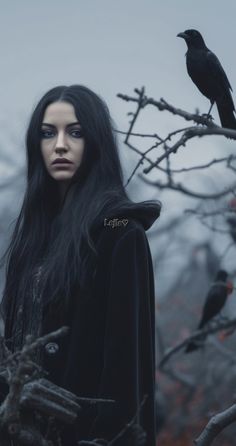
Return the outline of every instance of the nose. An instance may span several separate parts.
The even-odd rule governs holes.
[[[67,146],[65,133],[63,131],[59,131],[61,132],[58,132],[58,136],[56,142],[55,148],[56,152],[64,152],[68,150]]]

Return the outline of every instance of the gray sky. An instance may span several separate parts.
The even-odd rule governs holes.
[[[236,66],[234,62],[235,44],[235,25],[236,5],[234,0],[209,0],[205,1],[173,0],[156,1],[152,0],[88,0],[84,1],[78,0],[42,0],[38,2],[30,0],[12,1],[8,2],[1,0],[0,36],[1,46],[1,89],[2,113],[9,109],[14,114],[22,110],[29,114],[33,105],[47,89],[58,84],[83,83],[92,88],[103,96],[111,108],[112,113],[119,124],[125,125],[125,114],[126,108],[116,96],[117,92],[131,92],[134,87],[145,85],[149,94],[158,98],[162,96],[173,103],[180,104],[188,109],[198,106],[205,109],[208,104],[191,82],[186,73],[184,55],[186,51],[185,43],[176,37],[176,33],[191,27],[197,28],[202,32],[207,44],[219,56],[232,84],[236,88]]]
[[[178,0],[118,0],[66,0],[42,0],[38,2],[32,0],[8,1],[0,0],[1,13],[0,17],[1,69],[0,95],[1,99],[0,120],[1,129],[0,140],[0,182],[3,183],[12,177],[11,189],[3,189],[0,210],[2,214],[9,203],[16,209],[13,195],[17,201],[22,194],[18,188],[18,182],[14,180],[14,173],[26,163],[23,144],[27,122],[34,106],[43,94],[50,88],[60,84],[82,83],[93,89],[105,99],[120,130],[126,130],[128,121],[126,113],[133,108],[116,97],[117,92],[132,94],[133,88],[145,85],[147,95],[157,98],[163,97],[174,105],[193,112],[198,107],[203,112],[207,112],[209,105],[208,100],[202,96],[187,75],[185,63],[186,46],[184,41],[176,37],[177,33],[188,28],[196,28],[202,33],[209,48],[216,53],[222,63],[236,95],[236,59],[235,52],[236,32],[235,28],[236,6],[235,0]],[[180,151],[173,159],[173,165],[184,166],[205,162],[214,157],[233,151],[234,144],[222,138],[205,138],[201,143],[193,141],[189,147]],[[168,132],[185,124],[180,119],[174,118],[166,112],[160,113],[151,109],[144,113],[137,129],[147,132],[156,132],[163,136]],[[122,146],[121,155],[125,171],[129,174],[135,165],[136,157]],[[173,210],[178,207],[180,198],[172,194],[167,194],[163,204],[167,217],[170,202]],[[158,198],[156,191],[151,188],[147,189],[140,185],[138,198]],[[214,177],[204,173],[203,180],[215,187]],[[199,185],[199,178],[192,176],[185,181],[192,182],[193,187]],[[216,180],[225,181],[221,172]],[[213,111],[214,119],[219,122],[217,112]]]
[[[173,0],[156,1],[152,0],[88,0],[84,1],[78,0],[42,0],[38,2],[30,0],[12,1],[8,2],[1,0],[0,34],[1,50],[1,71],[0,94],[2,106],[0,116],[5,122],[5,128],[14,131],[23,130],[19,123],[25,125],[35,103],[51,87],[60,84],[82,83],[93,89],[105,98],[120,129],[125,129],[127,124],[126,112],[130,110],[130,106],[116,97],[117,92],[131,93],[134,87],[146,86],[147,94],[156,98],[163,97],[167,100],[190,111],[198,106],[204,113],[208,108],[208,101],[200,94],[187,75],[185,64],[185,41],[176,38],[177,33],[191,27],[197,28],[202,32],[207,44],[219,57],[228,75],[230,81],[236,92],[235,29],[236,3],[232,0],[209,0],[205,1]],[[139,124],[148,131],[151,127],[162,133],[173,127],[173,120],[165,113],[152,113],[152,117]],[[10,121],[10,116],[15,118]]]
[[[203,34],[207,44],[219,57],[227,73],[232,86],[236,88],[235,39],[235,25],[236,5],[234,0],[221,1],[217,0],[197,1],[181,0],[177,1],[171,0],[158,1],[150,0],[88,0],[84,1],[78,0],[43,0],[39,1],[25,0],[8,2],[1,0],[0,34],[1,50],[1,71],[0,94],[2,105],[0,115],[6,130],[19,130],[23,138],[23,129],[35,103],[51,87],[60,84],[82,83],[93,89],[105,98],[120,129],[125,129],[127,124],[126,112],[130,110],[130,106],[116,97],[117,92],[131,93],[134,87],[146,86],[147,94],[156,98],[163,97],[172,103],[192,111],[198,106],[204,113],[208,108],[208,101],[200,94],[187,75],[185,64],[185,42],[175,37],[177,33],[191,27],[199,29]],[[162,134],[173,127],[173,121],[167,113],[153,114],[139,124],[148,131],[153,128]],[[15,119],[10,121],[10,115]]]

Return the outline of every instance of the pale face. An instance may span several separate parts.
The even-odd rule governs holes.
[[[82,161],[85,143],[81,131],[81,127],[75,114],[74,106],[67,102],[54,102],[47,107],[43,116],[41,132],[41,151],[45,166],[50,176],[54,179],[59,182],[60,191],[65,189],[69,184],[71,179],[80,165]],[[62,161],[63,158],[65,163],[54,163],[58,158]],[[66,163],[67,159],[71,163]]]

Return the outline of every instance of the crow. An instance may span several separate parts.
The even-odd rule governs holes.
[[[193,29],[189,29],[178,34],[177,37],[180,37],[184,39],[188,48],[186,55],[187,70],[190,77],[202,94],[210,100],[211,105],[207,116],[209,116],[214,103],[216,103],[222,127],[233,129],[236,129],[236,119],[234,114],[235,108],[231,94],[232,88],[225,72],[220,62],[214,53],[208,49],[200,32]]]
[[[233,286],[231,282],[227,282],[228,274],[225,270],[219,270],[216,275],[215,280],[210,289],[206,297],[205,303],[203,308],[202,315],[201,319],[197,328],[199,330],[203,328],[207,323],[221,311],[225,304],[227,299],[228,295],[232,293],[233,289]],[[193,351],[199,348],[199,346],[196,342],[192,341],[186,346],[185,352],[188,353]]]
[[[230,230],[231,231],[229,231],[233,241],[234,241],[235,244],[236,242],[236,217],[228,217],[226,220],[229,226]]]

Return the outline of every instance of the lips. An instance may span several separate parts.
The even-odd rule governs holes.
[[[55,159],[52,163],[53,164],[71,164],[73,163],[69,160],[65,158],[59,158]]]

